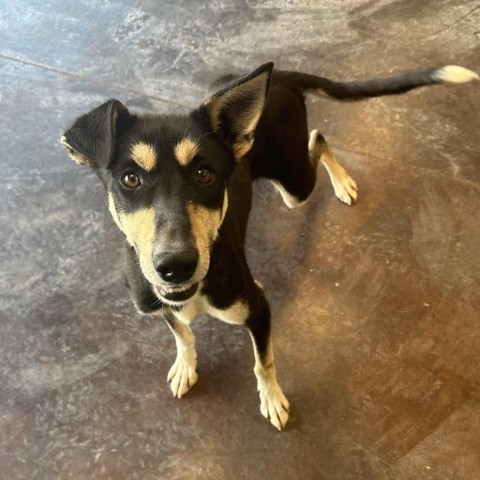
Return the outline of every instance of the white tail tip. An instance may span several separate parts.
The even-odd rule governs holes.
[[[445,66],[434,71],[431,76],[433,80],[440,82],[453,83],[466,83],[475,80],[479,80],[479,75],[471,70],[458,66],[452,65],[448,65],[450,66]]]

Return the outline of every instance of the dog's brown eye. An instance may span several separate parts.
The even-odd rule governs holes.
[[[214,181],[215,177],[215,175],[212,171],[205,167],[201,167],[197,169],[196,174],[196,181],[202,185],[206,185],[210,184]]]
[[[121,183],[126,187],[131,189],[135,189],[139,187],[141,183],[139,177],[136,173],[132,172],[128,172],[121,177]]]

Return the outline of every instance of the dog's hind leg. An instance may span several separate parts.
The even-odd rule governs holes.
[[[270,312],[269,305],[259,287],[261,301],[259,307],[250,316],[246,321],[253,343],[255,359],[255,365],[254,370],[257,380],[257,386],[259,393],[261,403],[260,408],[262,415],[270,421],[279,431],[285,427],[289,417],[289,403],[284,394],[277,380],[270,333]]]
[[[176,359],[168,374],[167,380],[170,384],[173,395],[180,398],[190,390],[196,382],[198,378],[196,371],[196,360],[195,337],[189,326],[176,318],[170,312],[165,315],[167,323],[174,335],[177,349],[177,354]]]
[[[266,178],[270,180],[276,189],[280,193],[285,204],[290,208],[298,207],[306,203],[315,186],[317,174],[316,167],[312,165],[308,150],[308,128],[306,116],[306,111],[303,99],[299,101],[297,93],[287,92],[290,99],[286,103],[284,98],[272,98],[271,103],[273,110],[260,123],[258,135],[262,140],[258,144],[254,144],[254,161],[252,165],[252,178]],[[283,119],[279,123],[278,119]]]
[[[311,131],[309,141],[309,148],[310,160],[315,168],[320,160],[328,172],[336,195],[341,201],[349,205],[353,204],[357,200],[358,192],[356,182],[348,175],[346,171],[337,161],[334,155],[331,151],[323,136],[316,130]]]

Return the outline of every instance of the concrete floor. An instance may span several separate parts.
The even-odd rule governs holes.
[[[108,213],[102,185],[87,168],[74,166],[58,143],[59,136],[77,115],[114,96],[135,111],[183,111],[205,98],[205,85],[219,73],[248,70],[271,59],[281,68],[298,69],[338,79],[358,79],[416,68],[455,63],[480,71],[480,8],[478,0],[340,0],[220,1],[4,0],[0,8],[0,134],[2,177],[0,188],[0,474],[1,480],[106,479],[118,480],[237,479],[315,480],[322,479],[480,479],[480,221],[480,84],[445,86],[354,104],[340,104],[317,99],[309,100],[310,125],[321,130],[360,187],[359,203],[350,209],[335,199],[325,171],[320,172],[316,191],[306,207],[289,212],[268,183],[257,184],[247,251],[254,274],[264,283],[274,316],[273,332],[279,378],[292,406],[290,425],[280,434],[259,413],[250,340],[244,329],[202,317],[193,325],[197,338],[200,382],[183,400],[173,399],[165,379],[176,352],[173,337],[161,320],[137,315],[126,294],[119,255],[122,239]]]

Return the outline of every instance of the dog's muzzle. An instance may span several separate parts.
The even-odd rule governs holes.
[[[183,248],[167,251],[159,249],[153,256],[153,261],[154,267],[162,281],[162,285],[157,285],[157,290],[159,295],[168,302],[179,303],[187,300],[195,294],[198,288],[198,283],[192,284],[190,281],[194,275],[197,269],[199,258],[198,252],[194,246],[188,244],[182,246]]]

